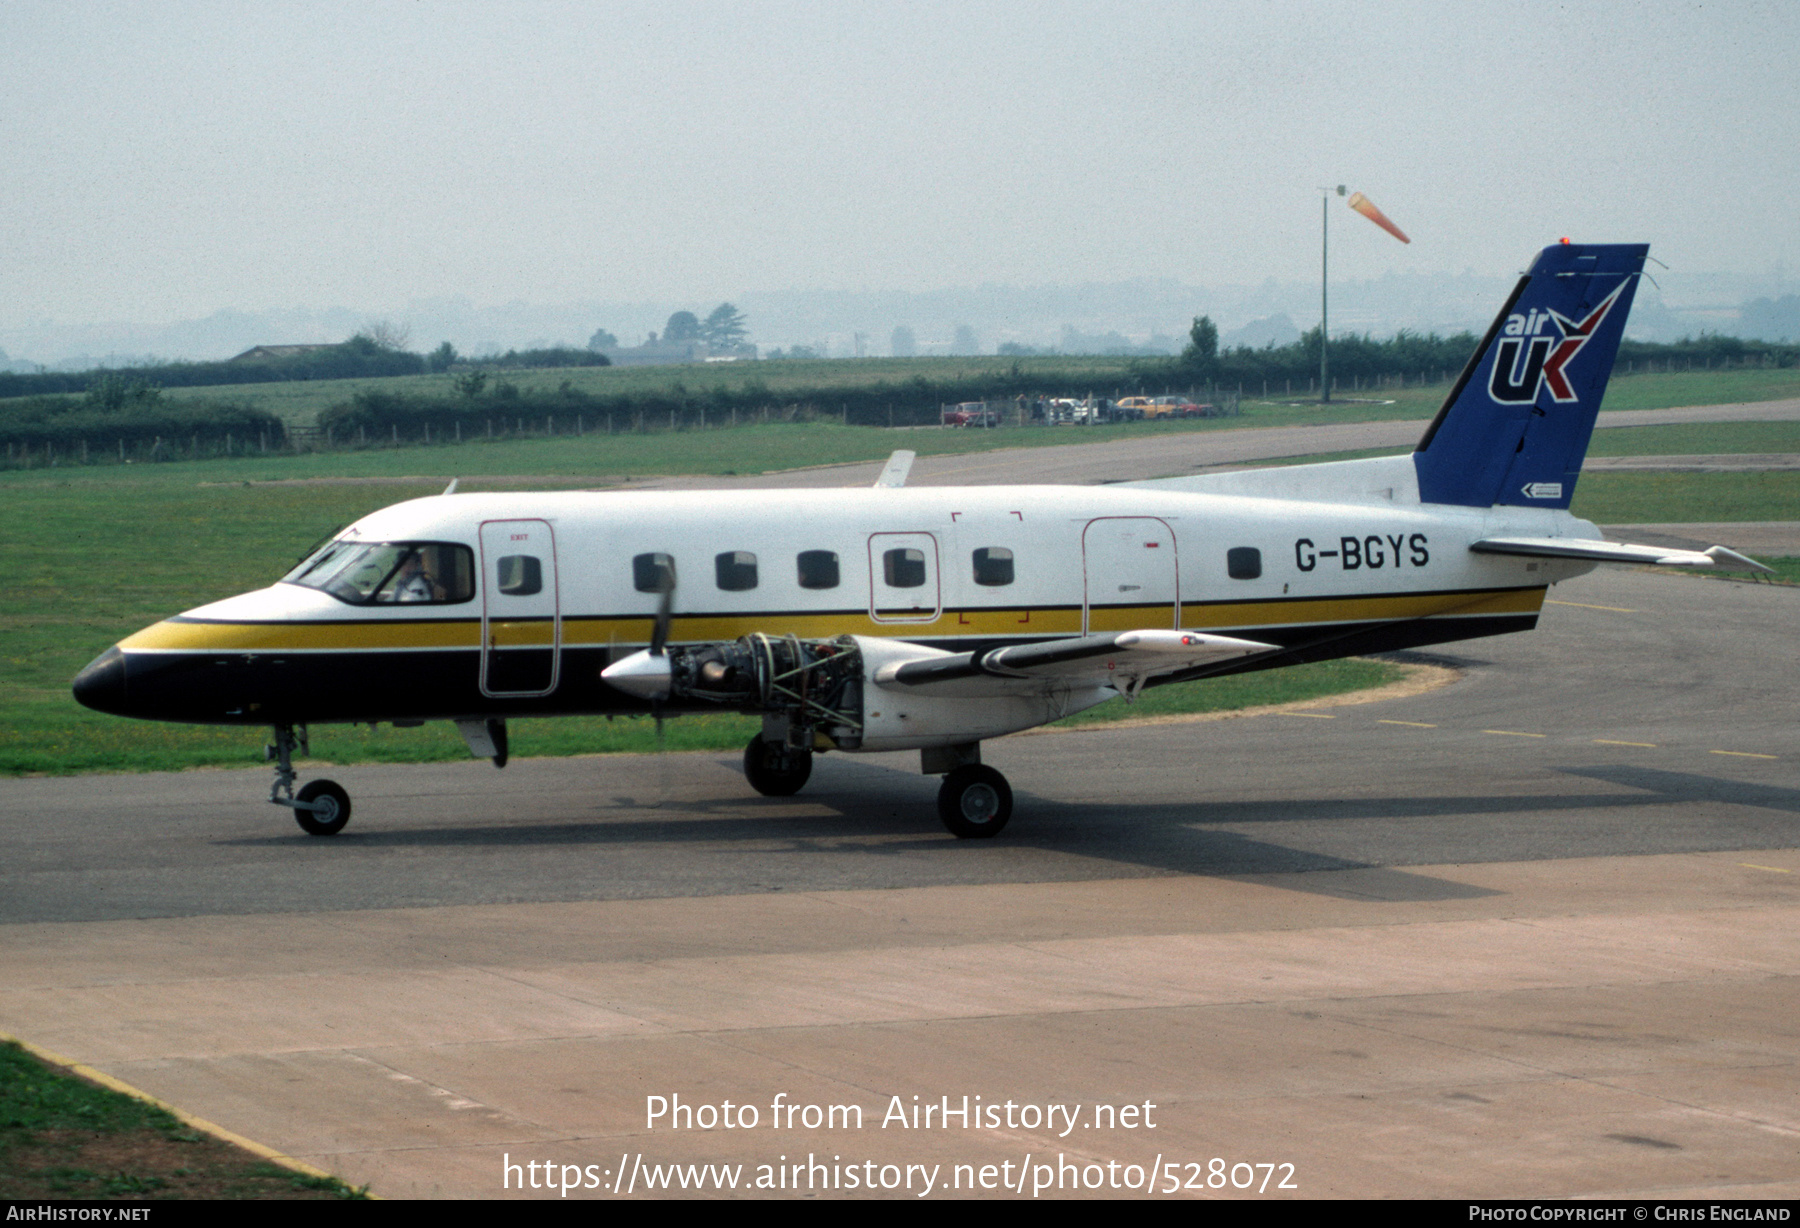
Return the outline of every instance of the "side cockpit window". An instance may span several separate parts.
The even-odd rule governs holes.
[[[415,542],[381,543],[338,541],[315,553],[282,579],[286,582],[317,589],[350,604],[453,604],[469,601],[475,593],[473,552],[468,546],[451,543]]]

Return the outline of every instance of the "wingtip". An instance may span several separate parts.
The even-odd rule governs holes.
[[[1770,574],[1775,574],[1775,570],[1747,556],[1722,546],[1715,545],[1703,552],[1712,561],[1714,566],[1739,570],[1748,570]]]

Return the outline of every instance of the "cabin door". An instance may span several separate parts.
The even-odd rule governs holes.
[[[1138,629],[1179,628],[1178,566],[1175,537],[1170,525],[1158,518],[1115,517],[1090,520],[1083,533],[1084,592],[1083,633],[1113,632]]]
[[[551,693],[558,680],[560,649],[560,617],[554,537],[550,524],[541,520],[485,521],[480,532],[482,563],[482,645],[480,687],[483,695],[495,697],[533,697]]]

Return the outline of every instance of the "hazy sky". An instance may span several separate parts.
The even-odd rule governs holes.
[[[1555,238],[1644,242],[1675,270],[1751,272],[1800,261],[1800,8],[1790,4],[1000,3],[677,4],[387,2],[105,4],[0,2],[0,329],[39,321],[172,321],[226,308],[341,305],[392,312],[417,299],[463,295],[477,303],[650,299],[708,303],[758,290],[845,288],[922,290],[987,282],[1060,283],[1167,276],[1198,284],[1316,277],[1321,185],[1343,182],[1373,198],[1415,241],[1406,248],[1333,201],[1333,275],[1368,277],[1391,271],[1509,273]]]

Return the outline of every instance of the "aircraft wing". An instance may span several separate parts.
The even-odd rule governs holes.
[[[1708,567],[1769,572],[1774,570],[1723,546],[1714,546],[1703,552],[1665,547],[1616,543],[1592,539],[1504,537],[1479,540],[1470,546],[1472,552],[1517,555],[1529,557],[1574,559],[1606,563],[1692,567]]]
[[[1111,686],[1133,695],[1149,678],[1224,659],[1279,650],[1277,645],[1225,636],[1173,630],[1131,630],[910,660],[884,666],[875,671],[874,682],[885,688],[952,697],[974,698],[1040,694],[1074,688]]]

